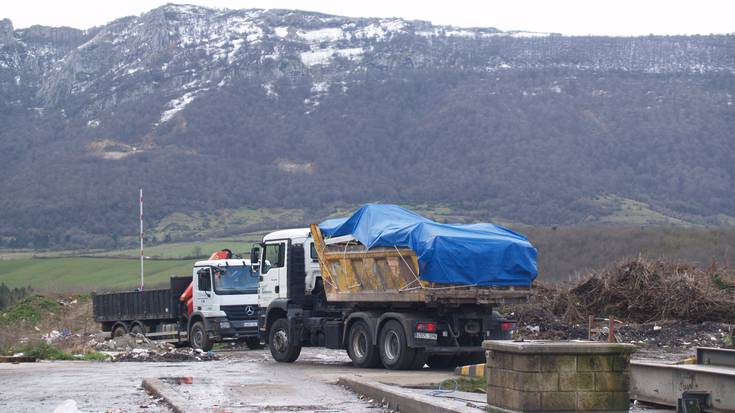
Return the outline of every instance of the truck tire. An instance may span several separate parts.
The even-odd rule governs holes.
[[[133,324],[130,329],[130,334],[135,335],[139,334],[144,335],[145,333],[144,329],[140,326],[142,325],[135,323],[137,324]]]
[[[204,351],[209,351],[213,348],[213,343],[210,339],[204,324],[202,321],[196,321],[192,326],[190,332],[189,339],[191,348],[196,349],[200,349]]]
[[[347,353],[355,367],[364,368],[372,368],[377,366],[380,362],[378,348],[372,344],[372,340],[368,326],[364,321],[357,321],[351,325],[348,335],[347,344]]]
[[[274,359],[279,362],[293,363],[299,356],[301,351],[301,344],[294,344],[289,336],[288,327],[288,321],[284,318],[278,318],[272,325],[269,332],[269,348]]]
[[[430,369],[438,370],[442,370],[457,367],[457,362],[455,356],[446,356],[435,355],[428,357],[426,364],[430,367]]]
[[[124,335],[128,332],[126,327],[121,324],[117,324],[112,331],[111,336],[113,339]]]
[[[401,324],[394,320],[389,320],[383,327],[380,332],[379,345],[380,358],[382,363],[385,368],[393,370],[402,370],[409,369],[412,365],[415,358],[415,350],[408,347],[405,332]]]
[[[246,346],[251,350],[263,349],[263,344],[261,344],[260,339],[259,337],[249,337],[244,340]]]

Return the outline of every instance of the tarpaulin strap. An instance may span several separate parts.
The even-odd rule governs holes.
[[[399,256],[410,271],[413,276],[414,276],[414,280],[407,284],[403,287],[398,290],[400,291],[405,291],[409,289],[419,289],[424,288],[418,276],[414,271],[412,267],[405,259],[398,248],[394,244],[394,247],[398,253]],[[415,283],[418,283],[419,287],[409,287]]]

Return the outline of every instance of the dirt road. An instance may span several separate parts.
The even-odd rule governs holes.
[[[293,364],[274,363],[267,350],[222,352],[223,360],[206,362],[162,363],[119,362],[44,362],[21,364],[0,364],[0,382],[4,386],[0,396],[0,404],[8,412],[50,412],[65,400],[74,399],[82,412],[168,412],[168,408],[161,402],[156,403],[141,387],[141,379],[149,377],[166,378],[179,394],[204,411],[219,412],[300,411],[339,412],[379,412],[383,410],[376,404],[359,398],[354,393],[334,384],[340,376],[361,377],[399,384],[422,384],[440,381],[449,376],[451,372],[388,372],[379,369],[369,370],[352,368],[344,352],[321,349],[304,349],[299,360]]]

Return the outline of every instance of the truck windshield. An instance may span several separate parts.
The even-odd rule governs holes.
[[[221,268],[221,271],[215,270],[213,273],[214,287],[215,293],[222,295],[233,294],[244,294],[257,292],[259,277],[257,272],[253,272],[251,266],[230,266],[225,268]]]

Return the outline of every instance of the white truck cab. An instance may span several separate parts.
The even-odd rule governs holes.
[[[305,291],[296,293],[310,295],[315,291],[323,288],[317,255],[309,227],[276,231],[268,234],[264,237],[259,249],[252,253],[259,256],[252,260],[258,262],[253,266],[258,269],[261,277],[258,289],[258,306],[266,309],[274,299],[284,299],[289,296],[288,273],[288,267],[285,263],[293,264],[288,256],[289,251],[293,251],[292,247],[300,249],[298,256],[303,256],[303,266],[305,273],[304,287]]]
[[[250,259],[218,259],[197,261],[192,270],[192,287],[193,306],[189,321],[190,340],[196,348],[211,349],[211,343],[225,339],[244,339],[249,347],[258,347],[257,334],[259,273],[251,267]]]

